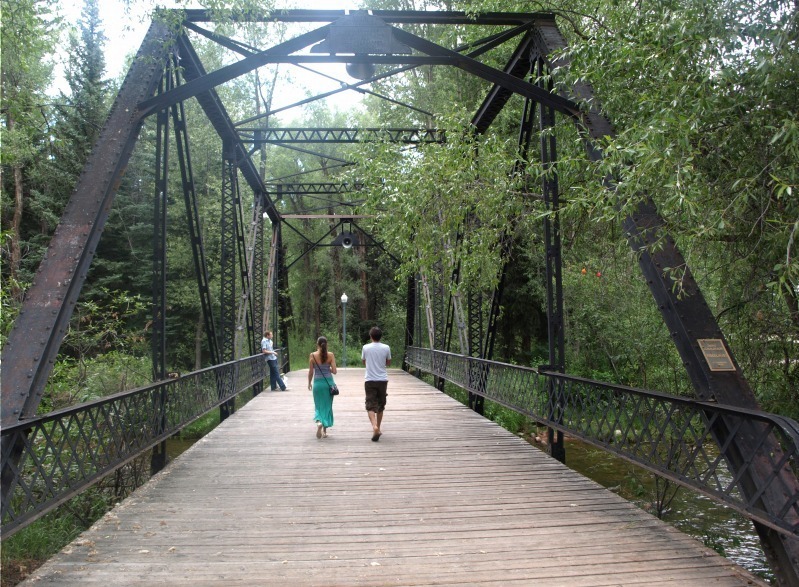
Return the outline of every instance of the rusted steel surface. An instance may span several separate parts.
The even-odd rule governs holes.
[[[106,123],[68,203],[31,286],[3,350],[2,385],[2,426],[8,426],[35,414],[47,381],[101,235],[116,192],[134,146],[142,121],[136,109],[138,103],[152,95],[162,74],[166,42],[173,34],[166,27],[154,21],[122,86]]]
[[[646,200],[622,222],[630,244],[639,255],[639,265],[683,362],[697,396],[704,400],[714,400],[726,405],[749,409],[758,409],[758,403],[752,390],[739,368],[718,324],[675,241],[664,230],[666,223],[651,200]],[[724,416],[714,420],[711,430],[717,443],[731,445],[725,456],[746,499],[772,516],[790,516],[794,523],[798,518],[796,502],[786,509],[785,496],[799,495],[799,481],[790,467],[773,467],[768,461],[782,454],[779,441],[773,434],[764,436],[754,423],[740,424]],[[766,554],[781,584],[799,585],[799,540],[775,532],[757,520],[755,526]],[[572,89],[569,95],[581,103],[591,105],[583,116],[575,119],[583,132],[588,155],[593,160],[600,160],[604,154],[592,141],[614,134],[612,125],[600,112],[590,84],[582,83]],[[537,22],[539,52],[544,57],[557,54],[567,45],[554,20],[550,23]],[[732,370],[725,371],[713,369],[699,346],[702,339],[715,340],[728,354]],[[554,73],[569,64],[565,58],[556,58],[549,63]],[[679,284],[667,268],[683,268]],[[607,179],[608,187],[612,187],[612,179]]]

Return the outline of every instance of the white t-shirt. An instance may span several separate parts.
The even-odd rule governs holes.
[[[391,359],[391,354],[390,347],[384,343],[376,342],[371,342],[363,346],[362,351],[362,359],[365,363],[366,370],[365,377],[365,381],[388,381],[386,366],[386,362]]]

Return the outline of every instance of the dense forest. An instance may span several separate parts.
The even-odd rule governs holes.
[[[602,144],[604,160],[590,162],[572,121],[559,119],[553,130],[558,140],[567,373],[676,394],[691,394],[691,386],[622,230],[620,221],[644,197],[652,198],[683,253],[763,409],[799,419],[799,238],[799,3],[787,0],[666,0],[644,3],[597,0],[417,2],[378,0],[365,5],[372,9],[552,12],[569,43],[557,87],[587,80],[617,133]],[[464,72],[425,65],[372,83],[369,92],[349,111],[316,102],[260,120],[273,127],[409,127],[447,130],[447,143],[420,145],[412,150],[388,143],[309,153],[265,146],[255,155],[265,179],[302,176],[302,181],[339,181],[362,185],[359,226],[382,246],[308,248],[307,242],[322,239],[332,226],[313,219],[301,220],[304,240],[288,231],[283,236],[293,264],[288,280],[289,314],[270,318],[286,324],[296,370],[320,333],[339,344],[342,326],[341,293],[348,294],[349,364],[355,364],[369,328],[379,323],[395,350],[403,347],[407,277],[458,265],[461,279],[453,294],[472,288],[488,292],[497,284],[505,240],[513,236],[494,359],[533,367],[546,363],[546,313],[542,224],[546,209],[525,187],[540,185],[546,169],[532,156],[523,179],[509,173],[516,163],[521,102],[511,102],[486,136],[469,131],[469,119],[484,98],[487,84]],[[80,21],[73,29],[57,15],[55,0],[2,0],[2,277],[0,343],[4,343],[123,78],[110,78],[105,68],[106,39],[97,0],[85,0]],[[39,410],[43,412],[149,383],[154,375],[150,357],[155,122],[147,120],[129,164]],[[209,364],[183,207],[177,198],[168,207],[168,365],[175,371],[190,371]],[[198,105],[192,99],[185,104],[213,295],[217,296],[222,144]],[[251,118],[286,102],[275,89],[291,78],[286,66],[264,67],[217,88],[233,120]],[[217,31],[263,49],[294,33],[266,24],[237,25],[226,19],[229,8],[273,9],[268,1],[227,2],[207,0],[199,4],[218,12]],[[456,31],[430,26],[425,35],[445,46],[464,45],[488,34],[473,27]],[[200,38],[192,39],[209,70],[239,58],[218,45]],[[312,204],[298,196],[276,203],[283,214],[308,209]],[[66,91],[53,91],[57,60],[65,62]],[[502,68],[511,49],[500,49],[485,61]],[[143,2],[128,0],[130,18],[145,18]],[[175,195],[181,192],[178,170],[169,173]],[[611,191],[602,186],[608,175],[617,178]],[[684,267],[670,267],[678,283]],[[358,165],[341,165],[341,152]]]

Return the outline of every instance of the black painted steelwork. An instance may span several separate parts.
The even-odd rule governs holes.
[[[220,328],[219,326],[221,359],[226,362],[235,360],[237,299],[236,292],[236,275],[238,220],[238,210],[240,203],[237,169],[234,152],[231,144],[227,143],[224,148],[222,171],[221,209],[220,307]],[[235,405],[225,401],[220,406],[220,415],[223,420],[233,413]],[[219,392],[221,396],[227,394],[223,383]]]
[[[266,185],[281,194],[304,195],[324,195],[350,193],[362,189],[363,185],[357,184],[322,182],[310,182],[308,183],[285,183],[277,184],[269,183]]]
[[[799,422],[764,412],[594,381],[567,375],[416,347],[407,349],[406,361],[411,366],[444,379],[548,426],[606,450],[676,483],[691,488],[793,540],[799,539],[799,491],[782,483],[783,471],[799,471]],[[741,465],[733,467],[729,464],[739,456],[732,437],[745,432],[754,435]],[[756,495],[771,491],[782,496],[780,507],[774,511],[764,510]],[[481,365],[488,374],[484,389],[469,388],[470,376],[476,365]],[[754,496],[741,488],[747,469],[762,469],[749,477],[759,479]],[[729,437],[719,442],[713,429],[722,419],[731,426]],[[560,391],[555,397],[549,390],[554,386]],[[770,446],[770,438],[777,438],[777,447]]]
[[[275,289],[277,293],[277,314],[275,330],[279,332],[279,339],[280,343],[285,349],[283,360],[286,365],[290,364],[290,359],[288,343],[289,321],[289,316],[291,316],[291,303],[288,293],[288,267],[286,263],[286,251],[282,234],[282,224],[279,224],[274,227],[277,233],[276,244],[276,278]]]
[[[238,132],[243,133],[253,133],[253,138],[243,138],[244,142],[255,144],[276,144],[297,143],[301,144],[330,143],[336,144],[370,142],[385,142],[405,144],[438,143],[446,142],[444,130],[434,129],[406,128],[267,128],[261,129],[257,128],[239,127]]]
[[[414,345],[417,320],[417,279],[413,276],[409,276],[406,281],[406,317],[404,342],[406,348]],[[403,355],[402,369],[408,371],[408,365]]]
[[[201,229],[201,222],[192,164],[190,144],[185,116],[184,104],[181,102],[171,107],[175,137],[175,146],[180,168],[186,214],[187,226],[192,252],[195,276],[197,281],[206,338],[209,350],[211,364],[220,364],[222,361],[219,348],[219,341],[216,330],[214,306],[211,299],[210,282],[203,237]],[[175,68],[174,73],[177,77],[179,69]]]
[[[167,218],[169,155],[169,109],[158,113],[156,123],[156,157],[155,188],[153,214],[153,230],[152,317],[151,351],[153,378],[154,382],[166,379],[166,325],[167,293],[166,289],[167,255]],[[151,474],[161,470],[166,464],[166,440],[153,447],[150,465]],[[159,414],[163,412],[165,398],[163,394],[153,394],[154,413]],[[171,74],[163,75],[159,88],[161,92],[171,89],[173,78]],[[157,424],[158,429],[163,429],[165,423],[162,418]]]
[[[2,533],[4,539],[152,448],[223,403],[235,400],[235,396],[260,382],[267,373],[262,354],[226,363],[140,388],[54,412],[3,428],[2,468],[9,472],[9,489],[2,502]],[[219,396],[219,380],[230,381],[224,395]],[[20,456],[16,459],[6,447],[21,446]]]
[[[252,263],[252,292],[253,314],[252,321],[253,325],[252,338],[253,349],[260,349],[260,342],[264,332],[265,294],[264,290],[265,268],[265,245],[264,228],[265,224],[262,203],[256,209],[253,229],[255,233],[253,240]],[[258,395],[262,390],[262,383],[257,383],[253,390],[253,395]]]
[[[155,191],[153,213],[153,236],[152,307],[152,357],[153,381],[158,381],[166,378],[166,330],[165,326],[166,310],[166,266],[167,260],[166,251],[169,154],[169,140],[170,126],[169,110],[163,110],[156,115]],[[164,75],[160,83],[161,92],[172,88],[172,75]]]
[[[644,201],[623,223],[630,245],[638,254],[639,264],[663,318],[671,334],[698,397],[741,408],[757,409],[757,401],[718,325],[684,258],[673,239],[663,231],[664,222],[652,201]],[[736,423],[720,418],[714,421],[712,430],[720,443],[732,442],[733,448],[724,455],[731,459],[729,464],[740,478],[740,486],[748,499],[757,499],[762,508],[773,516],[783,515],[783,492],[772,484],[761,490],[765,480],[759,476],[770,470],[767,462],[758,466],[747,466],[746,455],[751,455],[754,443],[760,438],[757,431],[742,429]],[[760,536],[764,551],[780,584],[799,585],[799,541],[786,538],[755,519],[755,528]],[[586,82],[572,88],[572,95],[590,105],[590,109],[577,122],[584,135],[586,149],[590,159],[599,160],[604,156],[594,141],[615,134],[609,122],[601,113],[592,89]],[[540,21],[536,29],[538,51],[545,59],[565,49],[566,43],[554,21]],[[699,342],[702,338],[714,340],[727,352],[735,368],[731,371],[714,371],[701,351]],[[794,471],[786,468],[772,473],[781,476],[780,483],[791,493],[799,492],[799,482]],[[761,440],[778,452],[779,441],[775,437]],[[550,70],[569,65],[561,59],[548,63]],[[684,268],[679,280],[668,268]],[[612,190],[613,178],[606,178],[606,186]]]
[[[555,122],[555,113],[553,107],[541,104],[539,110],[541,159],[543,166],[543,192],[545,209],[547,213],[544,219],[544,237],[546,262],[548,341],[548,369],[560,373],[565,373],[565,351],[562,279],[562,262],[559,212],[560,208],[557,170],[556,166],[557,156],[554,130]],[[565,449],[562,430],[550,427],[548,433],[551,456],[565,463]],[[557,422],[562,418],[561,403],[557,398],[561,391],[551,378],[549,388],[552,399],[551,404],[553,411],[550,415],[550,421]],[[545,74],[549,73],[543,62],[540,58],[537,62],[538,79],[543,80]],[[542,88],[551,92],[554,85],[550,76],[547,81],[540,81]]]

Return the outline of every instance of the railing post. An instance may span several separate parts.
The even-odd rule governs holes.
[[[166,430],[167,416],[166,412],[168,385],[161,385],[159,389],[154,390],[153,402],[154,404],[154,435],[159,436]],[[150,474],[154,475],[165,467],[167,463],[167,454],[166,439],[161,442],[152,449],[150,465]]]

